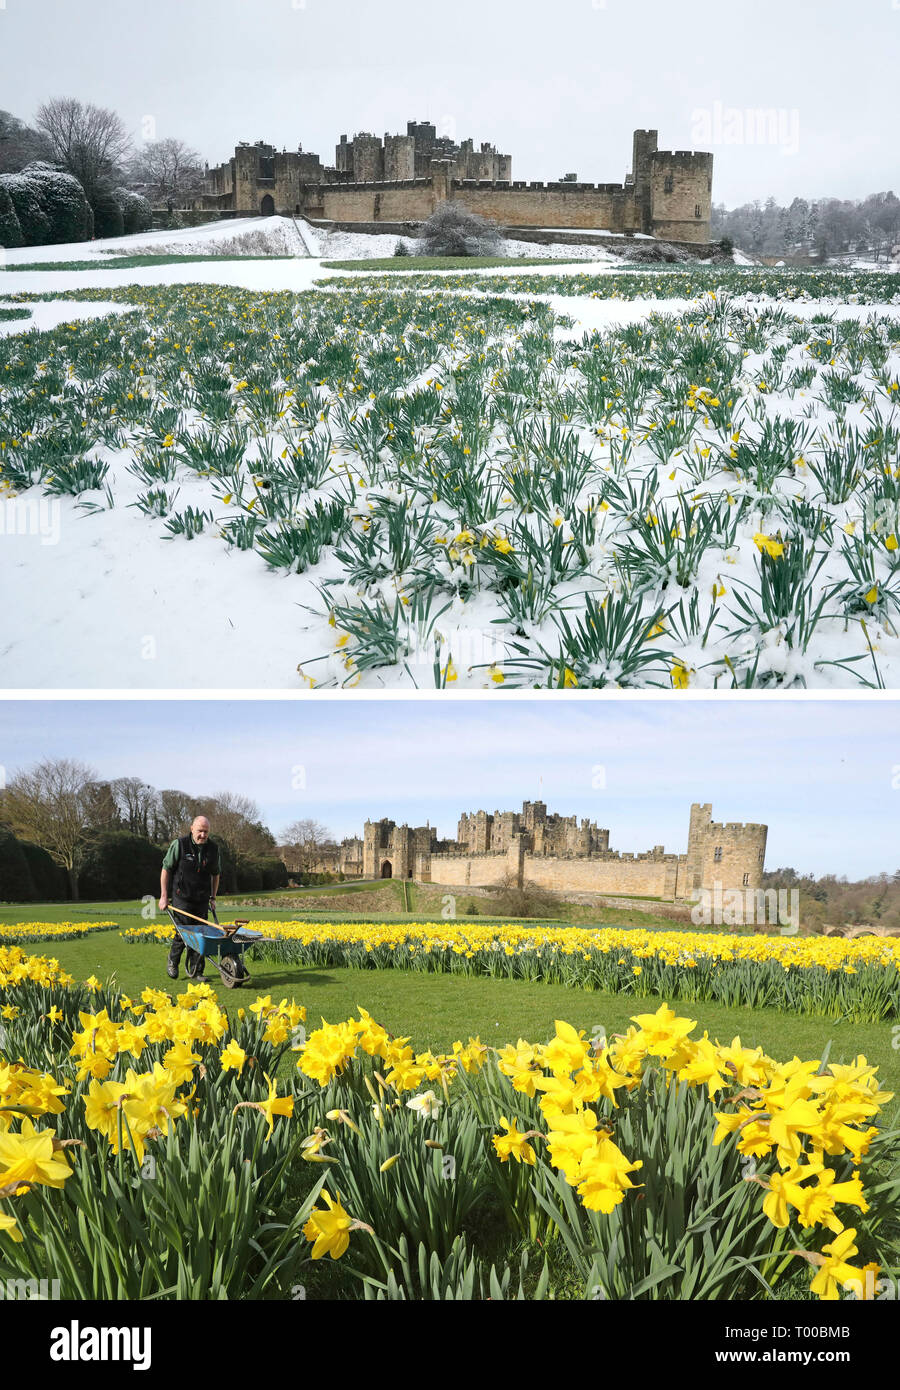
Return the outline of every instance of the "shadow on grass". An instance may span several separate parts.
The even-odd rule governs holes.
[[[251,963],[251,988],[255,983],[268,991],[270,987],[278,985],[295,986],[300,982],[313,986],[326,985],[333,985],[339,983],[332,974],[322,973],[315,967],[286,967],[281,971],[259,975],[253,972]]]
[[[172,993],[194,983],[205,983],[225,988],[236,997],[241,990],[267,991],[277,986],[296,987],[299,982],[313,986],[333,985],[339,983],[332,974],[323,973],[316,967],[287,966],[279,970],[261,974],[253,968],[253,962],[248,962],[250,976],[249,980],[230,989],[225,985],[216,967],[208,962],[204,974],[198,979],[193,979],[182,969],[174,980],[167,974],[164,963],[158,969],[148,973],[143,987],[163,989],[166,993]],[[105,987],[115,991],[122,991],[124,987],[118,977],[118,972],[112,971],[104,981]],[[158,983],[153,979],[154,974],[159,976]]]

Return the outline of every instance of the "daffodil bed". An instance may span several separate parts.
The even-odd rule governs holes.
[[[494,294],[557,295],[630,301],[637,299],[690,299],[723,291],[748,298],[783,303],[809,304],[821,301],[871,306],[900,304],[900,279],[896,271],[866,271],[862,270],[728,267],[721,266],[656,269],[648,267],[601,273],[570,270],[564,273],[474,276],[461,269],[455,275],[419,273],[408,276],[409,284],[418,289],[460,289]],[[363,262],[352,278],[331,278],[317,282],[324,288],[373,290],[384,287],[384,277],[368,274]]]
[[[813,1061],[780,1063],[735,1038],[729,1046],[692,1035],[697,1025],[663,1005],[616,1038],[586,1037],[561,1020],[548,1043],[489,1048],[473,1037],[444,1054],[414,1054],[408,1039],[391,1037],[368,1014],[305,1032],[303,1008],[264,996],[231,1019],[202,984],[175,997],[147,988],[139,999],[74,985],[52,960],[0,947],[0,993],[7,1021],[0,1071],[0,1277],[33,1279],[53,1270],[63,1298],[297,1298],[310,1290],[367,1298],[663,1298],[873,1297],[898,1269],[896,1136],[878,1128],[879,1111],[889,1099],[863,1056],[847,1067]],[[280,1059],[292,1048],[297,1071],[286,1084],[274,1080]],[[315,1272],[323,1255],[345,1262],[330,1283]]]
[[[19,497],[40,488],[102,538],[126,523],[215,564],[224,541],[256,585],[291,575],[293,636],[277,630],[277,647],[292,652],[278,684],[527,687],[697,687],[894,686],[900,683],[900,381],[900,320],[859,306],[896,300],[896,275],[709,272],[647,276],[480,278],[477,295],[438,280],[426,290],[384,282],[298,294],[206,286],[110,288],[55,296],[134,304],[130,313],[0,339],[0,484]],[[524,287],[535,293],[629,298],[703,295],[687,309],[581,334],[546,300],[492,297]],[[854,312],[800,313],[795,304],[828,292]],[[188,558],[172,546],[172,566]]]
[[[858,1023],[900,1018],[900,940],[864,936],[856,939],[770,935],[737,936],[725,933],[609,928],[482,926],[446,922],[378,925],[263,921],[252,925],[275,941],[254,949],[262,959],[300,965],[387,968],[486,975],[501,979],[540,980],[582,988],[657,995],[666,998],[774,1008]],[[168,942],[172,932],[158,924],[123,931],[125,942]]]
[[[117,923],[109,921],[99,922],[26,922],[7,924],[0,923],[0,945],[41,942],[57,939],[74,939],[98,932],[111,930],[117,927]]]

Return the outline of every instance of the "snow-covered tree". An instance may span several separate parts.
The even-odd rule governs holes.
[[[7,111],[0,110],[0,173],[15,173],[34,160],[47,158],[52,154],[47,138]]]
[[[122,212],[124,233],[128,235],[144,231],[152,226],[152,210],[149,201],[141,195],[123,187],[114,189],[114,196]]]
[[[37,161],[15,174],[0,175],[0,184],[10,200],[20,231],[20,239],[2,244],[44,245],[84,240],[92,236],[93,216],[84,192],[77,180],[46,163]],[[14,226],[10,235],[15,236]]]
[[[51,222],[44,208],[39,180],[23,172],[0,176],[0,181],[10,196],[21,231],[23,245],[29,246],[49,244],[51,234]]]
[[[57,169],[45,161],[36,161],[23,168],[22,176],[31,178],[35,183],[43,209],[50,223],[49,243],[65,243],[89,239],[93,232],[93,214],[81,184],[71,175]]]
[[[17,247],[23,244],[22,232],[10,194],[0,176],[0,247]]]

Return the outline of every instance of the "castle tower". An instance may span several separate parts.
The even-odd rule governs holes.
[[[390,858],[391,836],[396,827],[394,821],[384,818],[376,822],[366,821],[364,828],[363,851],[363,876],[367,878],[380,878],[384,859]]]
[[[650,158],[649,221],[644,230],[659,238],[698,243],[708,242],[711,234],[712,178],[713,157],[712,153],[681,151],[670,152],[656,151]]]
[[[521,889],[524,884],[524,863],[526,848],[526,836],[519,831],[512,838],[506,853],[507,873],[514,882],[515,887]]]
[[[452,183],[454,164],[453,159],[439,159],[431,158],[429,165],[429,170],[432,187],[431,203],[433,211],[443,202],[450,200],[452,192]]]
[[[385,132],[383,160],[384,177],[385,181],[412,180],[415,176],[415,141],[412,135],[391,135]]]
[[[633,134],[632,168],[629,182],[633,184],[634,199],[641,211],[641,230],[648,233],[650,229],[650,199],[651,159],[657,150],[658,130],[636,130]]]
[[[547,811],[546,804],[540,801],[532,802],[524,801],[522,812],[522,823],[524,828],[529,831],[533,831],[537,825],[546,823],[547,817]]]
[[[691,805],[690,815],[685,880],[685,896],[689,898],[693,889],[702,887],[703,879],[703,861],[705,845],[705,833],[711,820],[712,805],[695,803]]]
[[[755,823],[716,823],[711,821],[711,804],[693,804],[691,808],[688,845],[680,896],[690,899],[695,889],[714,891],[717,883],[723,892],[734,890],[759,889],[764,871],[768,826]]]
[[[713,891],[717,883],[721,885],[722,891],[756,889],[761,886],[767,837],[767,826],[758,824],[710,823],[704,830],[701,887]]]

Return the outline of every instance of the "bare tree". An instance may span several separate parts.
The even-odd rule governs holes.
[[[331,833],[326,827],[314,819],[308,818],[295,821],[286,828],[282,837],[282,844],[292,852],[293,865],[299,872],[308,872],[312,870],[322,849],[334,843]]]
[[[213,838],[218,834],[237,855],[262,855],[271,854],[275,845],[274,837],[262,822],[260,808],[251,798],[225,791],[211,796],[198,798],[193,814],[203,814],[210,820]]]
[[[119,807],[122,826],[132,834],[148,839],[152,838],[155,828],[159,804],[159,795],[155,788],[134,777],[125,777],[114,780],[110,785]]]
[[[560,895],[529,881],[520,886],[516,875],[507,873],[501,881],[497,897],[492,900],[492,910],[504,917],[560,919],[562,900]]]
[[[112,785],[108,782],[89,783],[85,790],[85,806],[91,829],[99,831],[118,830],[122,828],[122,819],[120,809]]]
[[[129,163],[129,178],[133,185],[138,186],[151,203],[171,203],[175,206],[182,206],[186,200],[200,191],[204,175],[200,154],[175,137],[147,143],[137,150]]]
[[[194,799],[187,793],[174,789],[165,789],[160,792],[156,826],[154,838],[168,842],[187,833],[194,815]]]
[[[82,847],[91,830],[89,786],[97,781],[96,771],[83,764],[69,759],[47,759],[36,764],[32,769],[14,774],[0,800],[0,813],[15,835],[41,846],[68,872],[73,900],[78,898],[77,870]]]
[[[79,180],[92,205],[99,191],[113,181],[131,148],[130,138],[119,116],[111,110],[83,103],[73,98],[55,98],[41,105],[36,116],[36,128],[46,137],[53,151],[53,157],[60,166]]]

